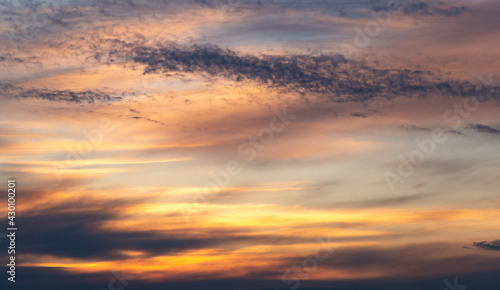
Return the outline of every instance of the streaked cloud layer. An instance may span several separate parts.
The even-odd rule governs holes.
[[[498,289],[500,179],[498,143],[500,139],[498,54],[500,5],[495,1],[322,1],[165,1],[143,0],[109,1],[64,0],[60,1],[5,1],[0,4],[0,67],[0,116],[1,174],[4,180],[15,177],[19,184],[19,258],[21,262],[18,289],[105,289],[118,274],[127,276],[125,289],[287,289],[295,286],[305,289],[440,289],[455,277],[470,289]]]

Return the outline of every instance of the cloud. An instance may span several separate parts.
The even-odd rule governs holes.
[[[336,204],[329,204],[328,206],[332,207],[347,208],[351,207],[352,208],[365,208],[380,207],[393,206],[401,204],[413,202],[429,198],[435,194],[426,193],[424,194],[414,194],[406,196],[398,197],[378,198],[361,201],[351,202],[344,202]]]
[[[6,56],[0,56],[0,62],[3,63],[22,63],[26,61],[22,58]]]
[[[447,8],[443,8],[433,7],[433,5],[425,2],[418,2],[416,3],[411,3],[405,6],[403,9],[404,14],[409,15],[434,16],[432,15],[449,16],[458,16],[467,11],[471,10],[464,6],[454,6]]]
[[[464,6],[437,7],[437,5],[433,3],[429,3],[420,1],[422,2],[410,3],[406,3],[397,5],[394,5],[398,7],[391,7],[394,8],[402,8],[402,10],[405,15],[418,16],[446,16],[444,17],[458,16],[462,14],[472,10]],[[372,6],[372,10],[376,12],[383,11],[388,11],[389,7],[386,5],[377,5]]]
[[[355,113],[351,113],[350,116],[353,117],[363,118],[367,118],[367,115],[363,113],[357,112],[353,112]]]
[[[4,97],[13,98],[20,98],[25,99],[29,98],[49,100],[50,101],[63,102],[80,103],[84,102],[89,103],[93,103],[98,101],[103,102],[117,101],[122,99],[124,95],[120,96],[116,94],[107,93],[99,91],[90,91],[54,90],[49,89],[32,87],[28,88],[16,86],[8,83],[0,84],[0,91]]]
[[[99,212],[88,209],[86,211],[55,213],[40,212],[23,218],[25,225],[23,235],[27,238],[19,244],[24,248],[26,253],[85,259],[96,259],[111,260],[127,258],[119,253],[122,250],[143,251],[150,254],[166,253],[191,249],[198,249],[215,246],[223,242],[216,238],[196,238],[168,237],[153,231],[137,232],[133,231],[121,232],[111,232],[100,228],[101,223],[115,218],[115,213],[111,210],[112,206],[115,210],[118,204],[124,205],[122,201],[108,202]],[[56,211],[54,208],[48,211]],[[76,204],[70,207],[75,208]]]
[[[165,124],[161,122],[156,120],[144,117],[136,116],[132,116],[131,118],[138,120],[143,120],[158,124],[163,125]],[[132,112],[132,109],[131,110]]]
[[[427,132],[432,130],[429,128],[420,127],[413,125],[401,125],[401,129],[402,128],[409,132],[414,132],[423,131]]]
[[[484,261],[484,256],[480,255],[473,255],[463,252],[461,248],[455,248],[452,245],[443,243],[428,243],[424,244],[418,244],[388,247],[371,246],[351,248],[335,248],[335,251],[330,258],[323,262],[318,266],[348,271],[354,271],[363,273],[381,270],[385,272],[384,279],[404,277],[405,281],[411,280],[415,276],[426,277],[439,276],[449,271],[455,273],[466,273],[479,270],[491,270],[488,266],[488,262]],[[290,259],[298,264],[307,257]],[[435,258],[438,253],[443,255],[439,260]],[[488,259],[490,263],[496,259],[492,257]]]
[[[436,128],[422,127],[417,126],[412,124],[408,125],[401,125],[400,127],[406,131],[409,132],[413,133],[418,132],[430,132],[434,130]],[[457,135],[464,136],[461,131],[459,131],[451,129],[446,129],[447,134],[448,133],[451,133]],[[439,128],[437,128],[437,129],[441,129]]]
[[[340,54],[313,56],[315,55],[261,56],[239,54],[229,49],[224,49],[214,45],[193,45],[188,47],[170,43],[156,46],[126,45],[118,56],[116,50],[109,54],[109,58],[118,60],[122,57],[136,63],[145,65],[144,74],[161,73],[167,76],[186,73],[198,73],[204,75],[209,80],[214,77],[223,77],[238,82],[248,80],[257,82],[284,91],[322,96],[336,102],[364,102],[376,99],[392,99],[403,96],[408,97],[425,97],[432,94],[447,96],[473,96],[475,91],[475,83],[443,78],[440,74],[429,71],[402,69],[398,68],[386,69],[379,69],[368,65],[364,62],[349,60]]]
[[[484,250],[500,251],[500,240],[496,240],[489,242],[485,241],[479,242],[474,242],[473,245],[474,246]]]
[[[488,125],[478,124],[468,124],[467,128],[472,129],[478,132],[485,133],[493,134],[496,135],[500,135],[500,130],[497,129],[489,126]]]
[[[138,197],[128,199],[86,202],[79,200],[60,204],[56,206],[33,212],[29,215],[22,218],[24,226],[22,232],[25,239],[19,242],[25,253],[29,254],[90,260],[120,260],[130,258],[121,251],[133,251],[145,253],[147,257],[179,253],[187,250],[206,249],[224,249],[228,250],[253,245],[287,245],[314,242],[315,237],[297,237],[286,235],[248,234],[240,229],[198,229],[195,235],[189,233],[196,228],[194,224],[184,231],[175,229],[158,231],[152,230],[108,230],[101,225],[119,220],[120,213],[128,206],[139,202]],[[179,212],[165,213],[162,217],[170,220],[174,225],[174,219],[183,219],[183,213]],[[348,240],[368,239],[369,237],[342,237]],[[248,233],[252,232],[251,228]]]

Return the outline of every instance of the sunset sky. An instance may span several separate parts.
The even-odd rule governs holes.
[[[16,283],[9,283],[3,265],[1,289],[118,289],[125,290],[142,289],[385,289],[390,290],[453,289],[454,280],[470,289],[500,290],[500,18],[499,0],[430,1],[340,0],[6,0],[0,3],[0,174],[4,190],[9,178],[17,179],[18,263]],[[5,233],[0,240],[2,264],[8,263]],[[6,193],[2,215],[6,218]]]

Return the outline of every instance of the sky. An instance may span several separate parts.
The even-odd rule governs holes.
[[[261,0],[8,0],[0,2],[0,175],[5,192],[8,179],[16,179],[17,259],[16,283],[7,282],[8,274],[2,269],[2,289],[64,289],[269,289],[337,290],[500,289],[500,171],[500,71],[500,1],[481,0],[433,1]],[[0,227],[1,262],[8,262],[6,227]]]

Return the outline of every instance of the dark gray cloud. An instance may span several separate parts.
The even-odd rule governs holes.
[[[402,126],[400,127],[409,132],[417,132],[422,131],[426,132],[431,131],[431,128],[419,127],[415,125],[400,125]]]
[[[419,2],[415,3],[411,3],[407,5],[403,8],[403,12],[407,15],[417,15],[430,16],[434,15],[449,16],[457,16],[467,11],[471,10],[464,6],[454,6],[446,8],[442,8],[436,7],[435,8],[433,4],[429,4],[425,2]]]
[[[451,133],[456,135],[465,136],[461,131],[454,130],[452,129],[453,130],[448,130],[445,132]]]
[[[0,56],[0,62],[3,63],[23,63],[25,60],[22,58],[16,57],[4,56]]]
[[[489,263],[493,262],[496,258],[492,257],[486,259],[481,255],[472,255],[467,250],[463,249],[463,254],[451,257],[439,259],[434,258],[436,254],[446,252],[454,248],[452,245],[443,243],[430,243],[426,244],[419,244],[390,247],[377,247],[335,248],[333,254],[326,260],[319,263],[319,266],[326,268],[349,270],[356,270],[364,272],[386,270],[387,275],[385,279],[392,277],[397,280],[403,277],[407,282],[412,273],[418,273],[423,277],[441,276],[448,271],[457,274],[481,269],[485,271],[492,270]],[[301,257],[299,258],[291,258],[290,264],[299,264],[308,257]],[[496,269],[500,269],[497,265]]]
[[[392,9],[396,8],[401,9],[405,15],[418,16],[444,16],[449,17],[454,16],[458,16],[466,12],[472,11],[471,9],[465,6],[461,6],[439,7],[440,3],[425,2],[421,1],[420,2],[410,3],[400,3],[396,2],[394,3],[395,7],[392,7]],[[371,9],[376,12],[383,11],[387,11],[391,8],[386,5],[377,3],[376,5],[373,5]]]
[[[197,249],[214,246],[223,242],[216,238],[198,238],[166,237],[160,233],[152,231],[147,232],[113,232],[99,229],[101,222],[114,220],[114,213],[104,206],[99,212],[94,211],[57,213],[52,214],[44,213],[38,213],[22,218],[24,226],[22,234],[25,238],[20,244],[26,253],[51,255],[84,259],[120,259],[127,258],[118,253],[122,250],[135,250],[144,251],[152,255],[154,254],[181,251],[187,249]],[[108,206],[116,207],[120,202],[115,201],[112,205],[110,202]],[[50,211],[58,211],[54,209]]]
[[[54,90],[42,88],[29,88],[16,86],[8,83],[0,84],[0,96],[10,98],[20,98],[24,99],[28,98],[43,99],[51,101],[62,102],[85,103],[93,103],[99,101],[104,102],[117,101],[122,99],[125,95],[124,93],[120,94],[114,94],[97,91],[90,91]]]
[[[67,272],[60,268],[43,268],[23,267],[24,281],[16,282],[16,289],[21,290],[68,290],[108,289],[108,282],[114,277],[113,272],[89,274],[77,274]],[[129,279],[127,286],[122,288],[128,290],[163,290],[167,289],[196,290],[202,289],[213,290],[289,290],[293,284],[284,284],[281,279],[272,279],[258,276],[257,272],[254,279],[237,278],[233,279],[182,279],[178,281],[164,282],[148,282],[135,274],[134,279]],[[422,277],[408,278],[405,282],[398,278],[388,278],[384,277],[367,279],[350,280],[333,277],[329,280],[323,280],[305,279],[301,281],[299,289],[304,290],[399,290],[446,289],[446,285],[442,283],[445,278],[452,281],[456,274],[450,273],[445,276]],[[461,274],[458,279],[459,285],[468,285],[467,289],[478,290],[498,290],[497,284],[493,278],[498,274],[493,271],[475,273]],[[122,285],[116,282],[115,286],[118,290]],[[280,276],[283,272],[276,272],[276,276]],[[120,269],[116,269],[117,273],[121,273]]]
[[[73,273],[59,267],[23,267],[22,276],[17,280],[15,289],[22,290],[65,290],[69,289],[76,290],[103,289],[150,290],[180,289],[183,290],[197,290],[201,289],[214,290],[233,290],[237,289],[256,290],[290,290],[290,288],[279,279],[274,279],[268,278],[272,273],[276,278],[283,274],[278,270],[261,273],[257,272],[253,273],[252,278],[217,279],[213,277],[202,277],[200,273],[196,279],[186,279],[179,278],[178,281],[162,282],[154,282],[145,280],[141,276],[117,269],[110,269],[106,272],[102,272],[87,274]],[[303,281],[307,287],[300,287],[304,290],[381,290],[389,288],[361,287],[353,288],[340,286],[336,287],[333,285],[345,285],[345,283],[339,282],[334,283],[330,282],[328,287],[324,287],[325,282],[313,281]],[[111,279],[116,279],[113,271],[119,275],[126,278],[127,286],[120,284],[120,281],[113,280],[113,288],[108,286]]]
[[[161,122],[156,120],[145,117],[135,116],[130,117],[136,120],[143,120],[158,124],[163,125],[165,124]]]
[[[3,54],[5,55],[0,55],[0,66],[1,68],[2,66],[4,71],[11,71],[16,68],[21,67],[26,67],[28,70],[30,67],[42,65],[41,64],[39,58],[35,56],[27,57],[19,57],[8,54]],[[0,84],[1,86],[1,81]]]
[[[489,126],[488,125],[478,124],[468,124],[467,128],[472,129],[478,132],[485,133],[487,133],[495,135],[500,135],[500,130],[497,129]]]
[[[422,132],[430,132],[437,128],[421,127],[417,126],[412,124],[408,125],[401,125],[400,127],[406,131],[411,133]],[[443,128],[447,133],[455,134],[456,135],[464,136],[464,134],[460,131],[455,130],[451,129],[447,129]]]
[[[195,45],[187,47],[174,44],[167,44],[155,47],[137,46],[126,43],[121,51],[115,50],[109,53],[109,58],[104,58],[102,53],[95,56],[102,61],[116,62],[122,58],[146,66],[144,74],[161,73],[167,76],[182,73],[199,73],[204,75],[208,78],[217,77],[224,77],[238,82],[247,80],[256,81],[277,89],[296,92],[303,94],[316,94],[337,102],[344,102],[348,101],[361,102],[377,99],[392,99],[400,96],[413,97],[423,97],[433,94],[448,96],[473,96],[475,92],[475,83],[450,79],[446,79],[439,74],[429,71],[394,68],[390,69],[378,69],[360,61],[352,61],[339,54],[333,55],[311,55],[265,56],[243,55],[228,49],[224,49],[214,45]]]
[[[442,281],[447,278],[451,280],[458,274],[460,285],[468,285],[471,289],[496,290],[497,285],[492,277],[496,277],[499,269],[495,262],[495,257],[487,258],[481,255],[474,255],[469,252],[460,257],[448,258],[436,261],[434,256],[450,249],[451,245],[447,244],[424,244],[399,247],[378,247],[334,248],[332,253],[325,261],[318,261],[317,267],[321,269],[340,269],[348,271],[378,271],[382,269],[392,269],[392,274],[373,278],[341,279],[334,276],[329,279],[317,280],[311,279],[301,280],[300,289],[315,290],[346,290],[350,289],[367,290],[395,290],[404,289],[409,290],[432,289],[438,286],[443,287]],[[307,274],[301,266],[305,259],[312,258],[316,248],[322,246],[311,247],[311,256],[291,257],[281,260],[278,266],[262,271],[257,269],[246,278],[220,279],[204,276],[201,272],[196,279],[188,279],[181,277],[175,281],[161,282],[148,281],[136,275],[128,281],[127,289],[239,289],[258,290],[269,289],[290,289],[291,284],[284,284],[280,277],[286,271],[292,271],[295,267]],[[114,277],[112,271],[122,273],[120,269],[109,269],[109,272],[86,273],[80,274],[68,272],[61,268],[31,267],[23,267],[22,277],[16,285],[16,289],[105,289],[110,279]],[[296,279],[295,274],[291,274],[288,279]]]
[[[351,117],[366,118],[367,116],[366,114],[358,112],[355,112],[350,114]]]
[[[481,249],[487,250],[500,251],[500,240],[494,240],[494,241],[487,242],[489,241],[475,242],[474,241],[473,246],[477,247]]]
[[[81,201],[70,203],[34,212],[19,218],[20,223],[24,225],[20,233],[25,238],[18,243],[26,254],[39,254],[92,260],[99,259],[116,260],[128,258],[119,251],[138,251],[143,252],[150,256],[175,253],[193,249],[216,248],[229,250],[250,245],[282,245],[315,242],[314,238],[295,237],[286,235],[256,235],[248,236],[241,232],[219,229],[209,229],[206,236],[210,238],[187,235],[182,231],[117,231],[110,231],[101,227],[104,222],[111,222],[116,219],[121,209],[125,206],[139,202],[135,199],[126,201],[120,200],[114,200],[103,202],[98,204]],[[183,214],[179,212],[163,216],[167,218],[182,218]],[[347,240],[370,239],[367,237],[346,237]]]

